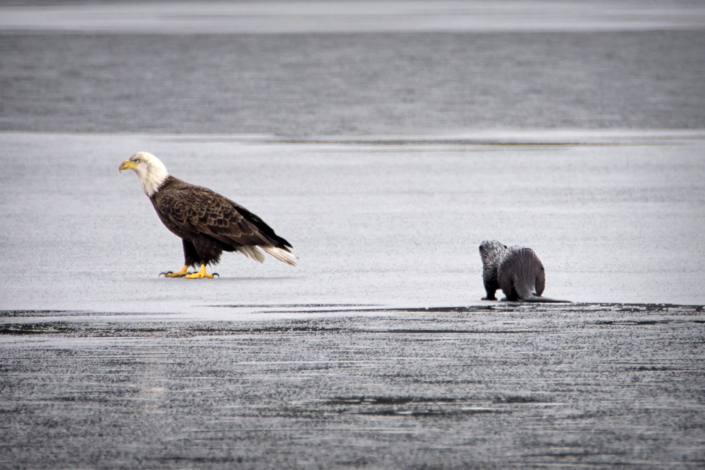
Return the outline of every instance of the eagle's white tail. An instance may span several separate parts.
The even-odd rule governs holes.
[[[257,246],[241,246],[237,248],[237,251],[249,258],[262,263],[264,262],[265,258],[264,254],[260,251],[259,251]]]
[[[290,252],[280,248],[273,247],[257,246],[262,249],[277,259],[292,266],[296,266],[296,262],[298,259],[294,254]]]

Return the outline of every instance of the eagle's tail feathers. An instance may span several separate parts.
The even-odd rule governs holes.
[[[260,263],[264,262],[265,258],[264,254],[259,250],[257,246],[241,246],[237,248],[237,251],[243,254],[243,255]]]
[[[265,246],[258,246],[268,253],[280,261],[281,261],[292,266],[296,266],[296,262],[298,259],[294,254],[284,249],[279,248],[275,247]]]

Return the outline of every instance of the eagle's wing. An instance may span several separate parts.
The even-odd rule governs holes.
[[[208,235],[234,247],[247,246],[277,247],[285,249],[290,246],[288,242],[279,236],[263,221],[258,217],[232,201],[209,189],[193,185],[186,184],[180,187],[169,190],[160,195],[157,210],[163,218],[191,233]]]

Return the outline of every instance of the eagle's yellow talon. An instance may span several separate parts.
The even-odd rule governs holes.
[[[178,278],[186,276],[188,273],[188,265],[184,265],[181,270],[177,272],[164,272],[160,273],[160,276],[163,275],[168,278]]]
[[[168,272],[164,272],[160,273],[160,276],[164,275],[164,277],[171,278],[178,278],[183,277],[186,275],[184,274],[175,273],[170,271]]]
[[[213,279],[214,275],[219,277],[220,276],[216,273],[212,274],[208,274],[206,271],[206,265],[201,265],[200,271],[192,273],[186,275],[185,278],[190,279],[205,279],[203,278]]]

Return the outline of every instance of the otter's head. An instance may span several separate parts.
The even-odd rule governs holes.
[[[485,240],[480,244],[479,249],[480,254],[482,261],[484,265],[491,264],[495,264],[498,262],[500,254],[507,249],[507,246],[498,241],[494,240]]]

